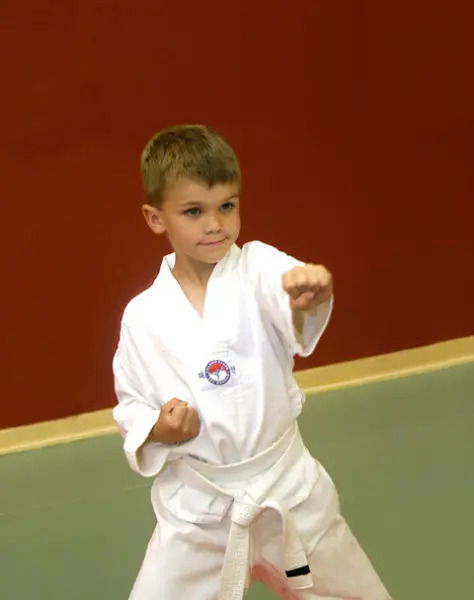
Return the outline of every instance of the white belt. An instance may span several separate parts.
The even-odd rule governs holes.
[[[275,482],[288,475],[288,471],[305,450],[298,428],[292,426],[276,443],[267,450],[253,458],[236,464],[217,466],[202,462],[188,457],[175,461],[173,465],[179,478],[185,483],[206,493],[217,493],[232,497],[231,526],[226,551],[218,600],[242,600],[246,588],[249,565],[250,524],[267,508],[274,509],[281,517],[283,528],[283,564],[290,587],[297,589],[311,588],[313,584],[307,559],[292,516],[288,508],[277,499],[272,497],[271,489]],[[223,488],[219,484],[241,481],[258,474],[261,476],[244,491],[235,491]]]

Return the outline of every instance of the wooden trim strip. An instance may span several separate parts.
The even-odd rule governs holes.
[[[337,389],[341,389],[443,369],[474,362],[474,336],[470,336],[413,349],[381,355],[300,371],[295,374],[299,385],[308,395]],[[112,418],[112,409],[105,409],[66,418],[13,428],[0,430],[0,455],[37,449],[61,443],[67,443],[96,436],[116,434],[117,430]]]

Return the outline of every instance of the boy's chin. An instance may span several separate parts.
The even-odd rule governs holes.
[[[223,259],[227,252],[228,251],[224,252],[220,252],[220,253],[215,252],[211,254],[209,254],[205,256],[200,256],[198,260],[199,260],[204,263],[209,264],[215,264],[221,260]]]
[[[220,247],[212,248],[206,248],[200,252],[198,260],[205,263],[210,264],[214,264],[220,261],[226,255],[230,248],[232,244],[227,242],[226,244]]]

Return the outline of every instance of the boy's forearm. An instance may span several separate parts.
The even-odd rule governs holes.
[[[308,310],[304,311],[292,308],[292,318],[293,330],[296,343],[302,348],[307,348],[311,346],[311,341],[316,335],[318,339],[324,330],[331,311],[332,303],[332,295],[329,299]],[[302,355],[306,356],[307,354]]]
[[[304,312],[294,309],[292,311],[292,320],[295,333],[298,342],[302,342],[301,341],[303,335],[304,319]]]
[[[304,322],[306,317],[311,317],[316,316],[319,311],[324,303],[309,310],[305,311],[294,309],[292,309],[292,319],[293,325],[295,332],[301,336],[303,335]]]

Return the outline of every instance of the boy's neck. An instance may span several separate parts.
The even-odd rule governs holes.
[[[188,257],[176,256],[175,264],[172,270],[174,277],[181,283],[186,283],[194,287],[200,287],[205,288],[216,264],[211,264],[193,260]]]

